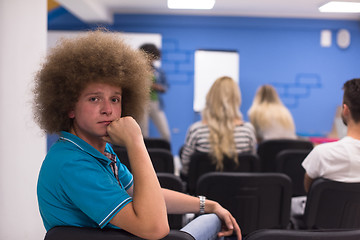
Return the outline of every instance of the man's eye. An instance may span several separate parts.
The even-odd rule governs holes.
[[[120,99],[116,98],[114,98],[113,97],[112,102],[116,103],[120,102]]]
[[[89,100],[93,102],[97,101],[99,99],[95,97],[91,97]]]

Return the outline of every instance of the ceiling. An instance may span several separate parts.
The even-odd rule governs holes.
[[[85,22],[97,22],[112,23],[114,14],[119,13],[147,14],[196,15],[221,16],[267,17],[290,18],[334,19],[355,20],[360,20],[360,14],[348,13],[322,13],[318,11],[318,7],[331,0],[217,0],[212,10],[177,10],[167,9],[167,0],[54,0],[70,12]],[[360,0],[348,0],[354,2],[360,2]]]

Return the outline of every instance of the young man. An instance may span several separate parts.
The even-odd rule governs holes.
[[[127,46],[114,34],[95,31],[71,40],[63,40],[59,46],[52,50],[36,77],[34,109],[36,118],[40,126],[48,133],[60,133],[60,138],[49,151],[40,170],[38,182],[38,199],[40,211],[46,230],[56,226],[107,227],[120,228],[142,238],[151,239],[159,239],[167,235],[169,228],[167,220],[167,213],[215,213],[203,215],[193,221],[196,226],[192,228],[192,222],[183,229],[198,239],[214,239],[236,233],[237,239],[241,239],[240,229],[232,215],[216,202],[195,197],[161,188],[144,144],[140,128],[136,121],[142,115],[149,92],[151,71],[144,54]],[[108,143],[125,146],[128,152],[132,173],[121,163]],[[198,222],[202,226],[210,225],[210,230],[197,226]]]
[[[346,82],[343,87],[344,92],[341,116],[345,125],[347,126],[347,136],[336,142],[325,143],[315,147],[306,158],[302,164],[306,171],[304,181],[305,190],[308,191],[314,179],[321,177],[342,182],[360,182],[360,102],[360,79],[353,79]]]
[[[303,161],[302,165],[305,169],[304,184],[305,191],[308,192],[314,179],[321,177],[336,181],[345,182],[360,182],[360,98],[360,79],[353,79],[346,82],[343,87],[344,92],[341,116],[345,125],[347,125],[347,136],[336,142],[324,143],[316,146]],[[306,203],[306,196],[302,196],[292,198],[291,217],[297,229],[299,222],[298,218],[304,214]]]

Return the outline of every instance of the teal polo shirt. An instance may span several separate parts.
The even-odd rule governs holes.
[[[50,149],[41,167],[38,180],[37,188],[38,202],[40,212],[46,231],[56,226],[101,227],[115,227],[108,222],[127,204],[133,200],[128,194],[127,191],[133,184],[133,179],[132,175],[126,167],[117,159],[120,185],[115,177],[110,166],[111,160],[90,145],[86,142],[74,135],[67,132],[61,132],[60,138]],[[107,143],[105,151],[115,154],[111,146]]]

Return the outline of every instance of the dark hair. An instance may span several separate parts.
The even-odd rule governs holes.
[[[160,59],[161,55],[161,54],[160,50],[153,44],[151,43],[147,43],[142,45],[141,45],[139,49],[143,51],[147,54],[152,56],[155,59]]]
[[[34,97],[34,116],[40,127],[48,133],[54,133],[62,131],[69,131],[73,122],[68,116],[69,111],[73,110],[78,99],[82,91],[91,83],[105,83],[122,88],[122,116],[131,116],[137,119],[141,118],[147,102],[149,98],[151,79],[151,71],[146,55],[140,51],[132,48],[126,44],[114,33],[107,32],[103,30],[97,30],[77,37],[73,39],[63,39],[58,46],[51,50],[40,70],[35,77]]]
[[[360,80],[358,77],[357,79],[353,79],[346,82],[345,83],[343,87],[344,93],[343,100],[343,104],[346,104],[349,108],[351,115],[353,119],[356,123],[360,122]]]

